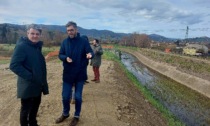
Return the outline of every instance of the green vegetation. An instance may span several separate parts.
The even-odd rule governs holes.
[[[10,44],[12,45],[8,44],[0,44],[0,56],[5,57],[11,57],[14,49],[15,48],[15,44]],[[59,50],[59,47],[57,46],[53,46],[49,47],[43,47],[42,50],[43,55],[46,55],[50,52],[57,50]]]
[[[9,45],[11,44],[0,44],[0,56],[6,57],[10,57],[12,55],[15,45],[13,44]]]
[[[15,46],[15,44],[0,44],[0,50],[2,51],[6,51],[13,50]]]
[[[135,51],[136,51],[140,48],[136,47],[130,46],[119,46],[118,44],[114,44],[116,45],[113,45],[115,49],[119,49],[124,48],[129,49]]]
[[[160,62],[164,62],[170,64],[179,68],[183,70],[192,71],[192,72],[200,74],[203,73],[210,75],[210,61],[208,62],[207,60],[205,61],[201,59],[195,58],[191,58],[186,56],[171,54],[166,53],[149,49],[139,49],[140,53],[152,59]]]
[[[43,55],[46,56],[49,52],[53,52],[54,51],[59,50],[59,46],[53,46],[49,47],[43,47],[42,50]]]
[[[142,93],[149,102],[161,112],[164,118],[168,121],[168,125],[171,126],[184,126],[184,124],[177,119],[170,111],[161,104],[158,100],[154,98],[152,94],[147,88],[143,86],[133,74],[127,70],[123,64],[121,63],[119,59],[113,52],[109,51],[105,51],[103,57],[105,59],[110,60],[114,61],[113,60],[118,63],[121,67],[123,72],[125,72],[127,76],[132,82]],[[136,49],[132,47],[132,49],[136,50]]]
[[[0,62],[0,66],[2,64],[6,64],[10,62],[10,59],[1,59]]]
[[[5,64],[10,62],[10,57],[12,56],[14,48],[15,48],[15,44],[0,44],[0,64]],[[50,52],[57,50],[59,50],[59,47],[57,46],[53,46],[49,47],[43,47],[42,50],[43,55],[45,56]]]

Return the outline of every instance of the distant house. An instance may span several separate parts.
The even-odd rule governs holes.
[[[208,47],[204,45],[196,44],[187,44],[183,49],[183,54],[192,55],[199,55],[208,54]]]
[[[156,47],[161,45],[159,44],[161,43],[152,41],[150,44],[150,47]]]

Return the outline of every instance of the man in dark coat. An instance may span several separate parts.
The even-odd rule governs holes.
[[[94,39],[93,41],[93,45],[91,46],[94,53],[94,57],[91,61],[90,65],[92,65],[94,74],[94,79],[90,81],[94,81],[96,83],[100,83],[100,73],[99,69],[101,65],[101,58],[103,57],[101,57],[103,54],[103,50],[100,44],[99,45],[99,41],[98,39]]]
[[[71,21],[66,24],[67,34],[68,32],[68,37],[65,39],[63,41],[60,48],[59,55],[60,60],[63,62],[63,83],[62,87],[63,87],[62,91],[62,95],[63,111],[61,116],[57,119],[56,118],[56,123],[59,123],[63,121],[68,117],[69,117],[70,105],[70,100],[72,93],[72,89],[73,83],[75,86],[75,110],[74,117],[70,124],[70,126],[74,126],[78,123],[80,115],[82,103],[82,96],[83,86],[86,79],[87,81],[87,74],[86,70],[87,64],[87,59],[93,58],[93,54],[94,55],[89,43],[85,38],[79,36],[81,35],[77,32],[77,24]]]
[[[27,37],[22,37],[17,41],[12,58],[10,64],[10,69],[18,76],[17,81],[17,97],[22,99],[21,100],[20,122],[21,126],[38,126],[36,118],[40,103],[41,103],[41,98],[42,92],[44,95],[49,94],[48,87],[48,85],[46,77],[47,76],[45,59],[44,58],[41,51],[43,42],[39,41],[40,39],[41,33],[41,29],[37,27],[38,26],[32,24],[28,26],[27,31]]]

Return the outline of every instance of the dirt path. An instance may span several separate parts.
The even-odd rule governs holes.
[[[142,95],[132,83],[130,82],[117,64],[111,61],[103,61],[103,64],[100,69],[101,73],[101,83],[97,83],[90,82],[84,86],[83,99],[83,103],[81,115],[80,120],[78,126],[167,126],[166,122],[158,111],[150,105],[150,104]],[[41,126],[67,126],[71,120],[73,116],[74,109],[74,105],[71,105],[71,115],[67,120],[60,124],[55,124],[55,119],[61,114],[62,108],[61,98],[62,68],[61,62],[54,60],[47,63],[48,75],[48,80],[49,84],[50,94],[42,97],[42,102],[38,114],[38,121]],[[15,126],[19,125],[19,119],[20,103],[19,99],[16,99],[16,77],[11,71],[4,69],[8,67],[8,64],[4,65],[0,65],[0,126]],[[88,67],[89,80],[93,78],[93,73],[91,67]]]

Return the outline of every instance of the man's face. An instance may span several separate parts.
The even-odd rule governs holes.
[[[93,45],[96,45],[97,44],[95,39],[94,41],[93,39]]]
[[[32,29],[30,29],[27,31],[27,35],[29,40],[35,43],[39,41],[41,36],[40,32],[38,30],[34,29],[30,28]]]
[[[68,26],[70,27],[67,27],[67,32],[70,38],[72,38],[76,37],[77,33],[77,29],[72,26]]]

